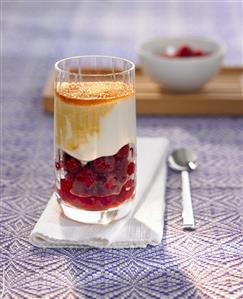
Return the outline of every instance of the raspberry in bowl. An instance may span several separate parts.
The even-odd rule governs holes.
[[[196,48],[198,49],[193,48],[186,44],[182,45],[178,48],[177,49],[171,48],[171,51],[169,51],[161,52],[160,55],[162,58],[184,58],[199,57],[203,57],[211,54],[209,53],[211,52],[207,52],[201,49]]]
[[[225,47],[222,43],[202,37],[187,37],[183,38],[156,38],[144,43],[139,47],[138,52],[140,63],[144,71],[150,76],[152,80],[158,83],[162,87],[173,91],[188,92],[197,90],[203,87],[220,69],[225,52]]]
[[[56,195],[65,215],[74,220],[86,223],[98,223],[105,224],[123,217],[130,211],[135,193],[136,183],[136,116],[134,86],[134,64],[126,60],[114,57],[94,56],[67,58],[56,63],[55,109],[55,162],[56,184]]]

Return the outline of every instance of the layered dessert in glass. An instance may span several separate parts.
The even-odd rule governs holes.
[[[55,143],[55,151],[56,195],[66,216],[77,221],[89,223],[108,223],[124,216],[130,211],[136,185],[136,117],[134,83],[134,64],[126,60],[114,57],[94,56],[83,56],[64,59],[56,63],[55,102]]]

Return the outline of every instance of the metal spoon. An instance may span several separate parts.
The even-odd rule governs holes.
[[[169,167],[174,170],[181,171],[182,185],[182,206],[183,230],[195,230],[195,224],[194,220],[190,188],[189,171],[195,170],[198,166],[197,161],[197,155],[193,151],[183,148],[181,148],[174,151],[169,155],[168,159]]]

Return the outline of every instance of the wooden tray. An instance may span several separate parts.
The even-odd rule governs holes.
[[[148,78],[138,66],[136,69],[136,88],[137,110],[137,114],[170,115],[243,115],[243,68],[238,67],[230,68],[223,68],[220,73],[213,78],[208,84],[198,92],[190,93],[172,93],[162,88]],[[43,93],[43,106],[45,111],[52,113],[53,111],[53,84],[54,74],[52,73],[49,78]]]

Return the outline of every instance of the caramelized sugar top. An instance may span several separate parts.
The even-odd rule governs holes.
[[[56,89],[56,93],[60,96],[61,100],[66,101],[64,102],[80,105],[92,105],[99,104],[116,100],[128,97],[134,94],[134,91],[132,87],[125,83],[117,81],[116,82],[104,81],[105,82],[99,81],[101,82],[72,82],[70,83],[66,82],[62,84],[58,83]]]

